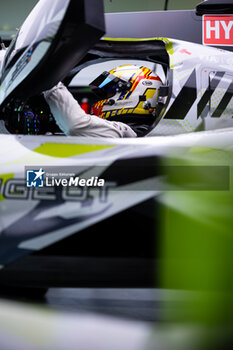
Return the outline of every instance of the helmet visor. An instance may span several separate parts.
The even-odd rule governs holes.
[[[123,80],[113,75],[106,71],[105,71],[92,82],[89,85],[92,90],[99,98],[104,99],[108,99],[112,97],[118,92],[129,90],[131,88],[131,84],[130,84]]]

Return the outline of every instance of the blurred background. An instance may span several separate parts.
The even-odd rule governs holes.
[[[194,9],[197,4],[202,1],[194,0],[143,0],[145,1],[137,0],[104,0],[105,12],[109,13],[114,12],[142,11],[148,11],[163,10],[166,8],[169,10]],[[5,39],[10,39],[8,38],[16,33],[16,28],[20,27],[20,26],[26,17],[38,1],[39,0],[1,0],[0,21],[0,35]]]

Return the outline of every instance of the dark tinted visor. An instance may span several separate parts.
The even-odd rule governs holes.
[[[129,90],[131,88],[132,84],[125,81],[113,75],[106,71],[99,76],[91,83],[89,85],[93,92],[101,99],[108,99],[112,97],[118,92]]]

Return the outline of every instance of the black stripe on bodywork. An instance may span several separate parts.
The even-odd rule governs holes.
[[[220,118],[223,112],[224,112],[233,96],[233,81],[229,86],[227,90],[219,104],[214,112],[211,116],[211,117],[216,118]]]
[[[197,107],[198,119],[206,106],[210,100],[211,97],[221,80],[225,73],[226,72],[217,72],[214,77],[209,84],[209,85],[199,102]]]
[[[190,76],[178,95],[170,108],[166,114],[164,118],[165,119],[182,120],[184,119],[194,103],[197,97],[196,80],[196,70],[194,69]]]

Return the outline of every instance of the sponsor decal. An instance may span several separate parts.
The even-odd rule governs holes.
[[[228,46],[232,46],[233,44],[233,15],[214,15],[212,16],[208,15],[204,15],[202,19],[203,23],[203,44],[205,45]]]
[[[146,86],[151,86],[152,85],[152,81],[145,80],[141,83]]]

